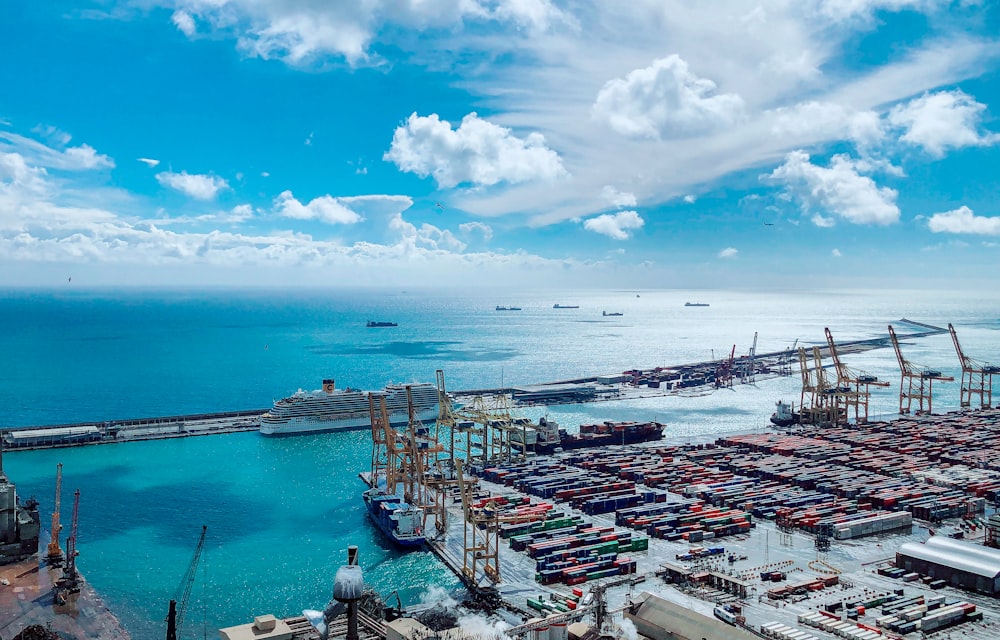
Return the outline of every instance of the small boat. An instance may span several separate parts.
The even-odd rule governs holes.
[[[687,307],[708,307],[711,305],[708,303],[702,303],[698,302],[694,303],[690,302],[686,302],[684,306]]]
[[[623,316],[623,312],[612,312],[610,313],[606,311],[602,311],[602,316],[607,317],[616,317]]]
[[[382,327],[396,327],[399,325],[395,322],[377,321],[373,321],[369,320],[365,326],[369,328]]]
[[[794,412],[794,407],[779,400],[776,404],[776,411],[771,415],[770,420],[774,425],[781,427],[786,427],[800,422],[800,415]]]
[[[553,309],[580,309],[579,305],[564,305],[557,303],[553,305]]]
[[[496,311],[522,311],[521,307],[511,306],[506,306],[496,305]]]

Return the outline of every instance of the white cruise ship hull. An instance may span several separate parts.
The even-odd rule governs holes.
[[[293,417],[277,422],[270,422],[265,418],[261,419],[260,433],[269,436],[300,435],[307,433],[320,433],[371,429],[370,415],[366,412],[363,416],[350,416],[339,418],[321,415]],[[438,417],[439,413],[438,407],[434,406],[415,413],[416,419],[423,423],[435,422]],[[392,426],[405,426],[409,420],[407,411],[389,413],[389,419]]]

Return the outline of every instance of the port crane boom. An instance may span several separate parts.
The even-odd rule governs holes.
[[[869,415],[869,403],[872,386],[883,387],[888,387],[889,383],[885,381],[879,381],[877,377],[863,372],[856,372],[848,368],[840,358],[837,347],[829,328],[824,328],[825,333],[830,352],[837,374],[837,391],[844,409],[843,420],[849,419],[849,409],[853,408],[855,423],[860,424],[866,423]]]
[[[977,361],[965,355],[959,342],[956,331],[950,322],[948,328],[962,368],[962,376],[960,398],[960,407],[971,407],[973,395],[978,395],[980,399],[980,408],[989,408],[992,404],[992,379],[994,375],[1000,374],[1000,367]]]
[[[59,541],[59,534],[62,528],[60,520],[61,489],[62,481],[62,463],[57,463],[57,469],[55,489],[54,508],[52,515],[51,532],[51,539],[48,545],[46,560],[50,566],[58,566],[62,563],[63,557],[63,553]]]
[[[182,626],[192,590],[203,549],[207,530],[207,526],[203,525],[200,537],[191,561],[179,585],[175,598],[170,601],[167,623],[167,640],[177,640],[176,630]]]
[[[953,377],[944,375],[939,371],[931,369],[912,363],[903,357],[897,336],[891,324],[887,326],[891,342],[894,348],[901,371],[900,400],[900,415],[910,415],[914,399],[917,399],[917,414],[924,413],[924,404],[926,399],[926,410],[928,414],[932,413],[932,393],[934,381],[954,381]]]

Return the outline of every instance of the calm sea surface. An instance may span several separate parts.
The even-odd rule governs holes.
[[[525,384],[711,359],[730,352],[746,353],[758,331],[758,353],[823,343],[825,326],[841,341],[884,335],[891,322],[900,334],[914,329],[898,322],[904,317],[941,326],[954,322],[967,355],[1000,363],[1000,293],[854,291],[755,293],[668,291],[580,291],[576,292],[323,290],[295,291],[86,291],[66,290],[0,290],[0,426],[26,426],[266,407],[298,389],[318,389],[322,378],[333,377],[341,387],[380,388],[389,382],[433,381],[435,369],[444,369],[450,390]],[[432,584],[457,589],[457,580],[427,552],[400,554],[388,546],[365,518],[357,473],[368,468],[371,444],[366,431],[272,439],[249,433],[5,454],[4,466],[23,496],[36,495],[49,522],[56,462],[64,463],[63,520],[69,521],[73,490],[80,488],[80,568],[137,639],[161,637],[166,609],[189,563],[203,523],[209,527],[206,548],[188,611],[185,637],[195,638],[266,612],[284,616],[323,606],[330,599],[333,577],[350,543],[359,545],[366,579],[384,594],[398,588],[405,602],[414,602]],[[655,419],[668,423],[668,438],[685,438],[764,428],[776,399],[798,400],[798,375],[692,397],[670,397],[548,408],[549,415],[570,428],[588,420]],[[899,372],[892,349],[844,356],[850,366],[894,382],[873,399],[872,412],[890,414],[897,408]],[[951,338],[946,334],[904,343],[907,359],[959,376]],[[935,411],[957,407],[958,382],[935,386]],[[394,321],[398,328],[367,329],[366,320]],[[521,305],[521,312],[496,312],[495,305]],[[580,305],[579,309],[552,309],[554,303]],[[710,303],[711,307],[683,307],[685,301]],[[522,413],[535,419],[545,410],[531,409]],[[602,317],[601,311],[624,313],[621,317]]]

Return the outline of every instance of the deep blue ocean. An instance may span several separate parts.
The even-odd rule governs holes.
[[[824,326],[842,341],[885,335],[887,323],[903,334],[915,330],[897,321],[904,317],[941,326],[954,323],[968,356],[1000,363],[1000,292],[830,291],[824,292],[416,290],[81,290],[68,286],[62,290],[0,290],[0,426],[12,427],[260,408],[299,389],[318,389],[322,378],[333,377],[341,387],[380,388],[389,382],[434,381],[435,369],[444,369],[450,390],[533,383],[705,360],[731,352],[745,355],[758,331],[758,353],[825,343]],[[398,588],[405,602],[414,602],[432,585],[458,589],[458,581],[428,552],[401,554],[389,547],[366,519],[357,474],[369,467],[370,441],[367,431],[274,439],[248,433],[4,454],[4,467],[23,497],[34,494],[42,503],[43,524],[50,520],[56,462],[64,463],[63,522],[70,521],[73,490],[80,488],[79,566],[136,639],[162,637],[167,606],[187,569],[203,523],[209,527],[206,546],[182,637],[214,637],[216,628],[246,622],[263,612],[286,616],[322,607],[331,597],[333,577],[350,544],[359,544],[366,579],[384,594]],[[532,419],[545,412],[570,429],[586,420],[653,419],[668,423],[667,437],[681,439],[765,428],[776,399],[799,402],[797,365],[792,376],[702,394],[523,410]],[[891,348],[844,356],[849,365],[894,383],[872,400],[872,413],[893,414],[898,406],[899,368]],[[959,376],[959,366],[949,335],[907,341],[902,347],[908,360]],[[958,381],[935,386],[935,412],[958,407]],[[394,321],[398,328],[368,329],[366,320]],[[522,312],[496,312],[495,305],[518,305]],[[686,301],[710,303],[710,307],[683,307]],[[552,309],[554,304],[579,305],[580,309]],[[624,313],[622,317],[602,317],[602,311]]]

